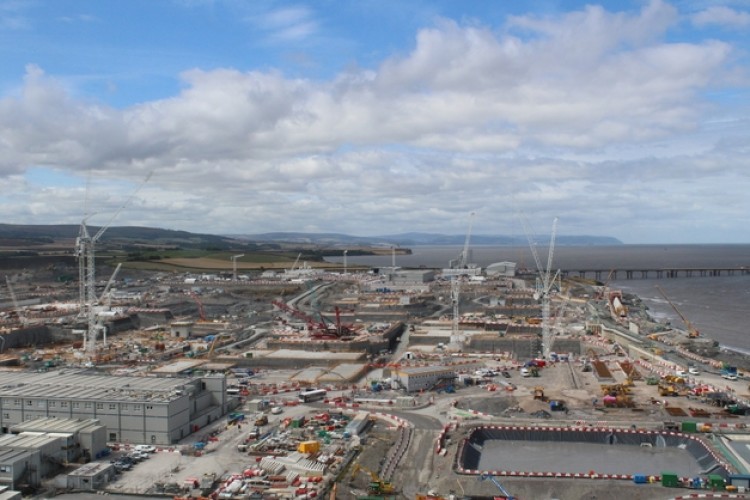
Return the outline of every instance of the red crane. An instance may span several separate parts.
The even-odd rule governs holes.
[[[204,307],[197,294],[193,292],[188,292],[188,293],[195,301],[198,307],[198,310],[200,321],[203,322],[207,321]]]
[[[331,340],[338,339],[351,335],[352,331],[351,325],[342,325],[340,317],[340,311],[338,307],[335,308],[336,314],[336,322],[335,326],[328,323],[322,314],[319,315],[320,320],[316,320],[311,315],[299,310],[280,300],[276,300],[272,302],[275,306],[296,318],[304,321],[307,325],[311,338],[322,340]]]

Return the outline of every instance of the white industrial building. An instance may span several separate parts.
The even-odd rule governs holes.
[[[505,261],[491,264],[485,269],[485,274],[489,277],[511,277],[515,276],[516,270],[516,263],[512,262]]]
[[[478,276],[482,274],[482,268],[474,265],[468,267],[462,268],[445,268],[441,270],[441,277],[444,279],[450,279],[454,277],[467,276],[471,277],[474,276]]]
[[[106,439],[106,428],[93,418],[88,420],[44,418],[22,422],[9,430],[13,433],[0,436],[0,486],[12,489],[22,487],[37,487],[46,479],[60,472],[64,466],[94,457],[98,458],[106,455],[108,450]]]
[[[166,445],[175,443],[198,429],[219,418],[229,410],[230,399],[226,396],[226,381],[223,375],[190,378],[184,377],[122,376],[92,374],[81,370],[58,370],[45,372],[22,372],[0,371],[0,428],[5,434],[12,428],[27,421],[47,418],[70,419],[97,419],[107,430],[106,440],[112,442],[158,444]]]
[[[379,280],[371,280],[362,285],[367,289],[373,291],[378,291],[382,290],[395,291],[424,292],[429,291],[429,283],[435,280],[436,271],[427,269],[412,269],[390,268],[385,268],[381,270],[381,277]]]
[[[91,462],[80,467],[67,475],[66,486],[70,489],[84,491],[94,491],[104,489],[108,483],[116,477],[116,471],[113,464],[102,462]]]
[[[186,339],[191,337],[193,335],[193,331],[195,324],[193,321],[174,321],[169,324],[171,337],[177,337]]]
[[[87,461],[100,458],[106,455],[108,451],[107,436],[107,429],[96,419],[41,418],[34,420],[28,420],[11,427],[10,432],[18,435],[45,434],[55,437],[61,437],[65,439],[65,446],[68,451],[64,458],[68,463],[83,459]]]
[[[457,377],[455,368],[446,366],[420,366],[418,367],[402,367],[395,369],[391,372],[391,378],[395,381],[408,392],[415,392],[425,390],[431,390],[444,384],[451,384]]]

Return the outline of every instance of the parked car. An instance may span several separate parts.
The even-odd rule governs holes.
[[[132,463],[119,460],[113,464],[116,470],[121,472],[122,471],[126,471],[131,470],[133,466]]]
[[[511,378],[511,374],[507,371],[505,370],[501,372],[503,377],[507,378]]]
[[[700,374],[700,370],[696,367],[692,366],[694,367],[689,367],[688,372],[692,375],[698,375]]]
[[[142,445],[136,445],[134,448],[135,451],[143,452],[148,453],[153,453],[157,450],[156,449],[153,445],[140,444]]]

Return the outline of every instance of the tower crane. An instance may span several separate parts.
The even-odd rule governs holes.
[[[459,332],[459,309],[461,289],[461,281],[462,277],[460,273],[451,275],[451,292],[452,314],[452,327],[450,343],[452,347],[456,348],[461,346],[463,340]],[[473,218],[476,212],[471,212],[469,218],[469,225],[462,251],[458,259],[454,260],[449,263],[451,268],[464,269],[468,268],[469,252],[469,247],[471,232],[473,224]]]
[[[688,338],[698,338],[700,334],[691,321],[690,322],[670,299],[666,294],[666,292],[657,284],[656,287],[664,298],[678,315],[681,319],[685,325],[688,333]]]
[[[120,206],[107,223],[103,226],[91,237],[87,226],[87,222],[91,215],[86,215],[81,223],[78,236],[75,243],[75,254],[79,262],[79,299],[80,309],[79,314],[87,323],[87,327],[83,342],[86,355],[90,362],[95,356],[95,345],[97,333],[95,307],[98,301],[95,291],[96,278],[95,273],[95,246],[104,233],[112,224],[122,211],[135,197],[138,192],[152,176],[153,170],[148,175],[124,203]]]
[[[524,227],[533,257],[539,274],[536,280],[536,288],[534,296],[536,300],[541,300],[542,304],[542,349],[543,355],[546,359],[551,351],[550,302],[552,290],[561,272],[558,270],[553,274],[551,270],[553,259],[555,243],[556,231],[558,219],[554,218],[549,246],[548,256],[546,269],[542,267],[533,237],[526,218],[522,217],[524,223]]]
[[[239,255],[234,255],[229,258],[232,260],[233,270],[232,280],[236,282],[237,280],[237,259],[238,259],[244,256],[244,254],[237,254]]]

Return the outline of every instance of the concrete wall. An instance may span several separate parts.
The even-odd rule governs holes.
[[[3,352],[9,348],[27,347],[31,346],[44,345],[51,343],[52,339],[52,334],[50,330],[47,326],[34,326],[32,327],[22,328],[14,330],[9,333],[2,335],[5,341],[3,348]]]
[[[552,343],[551,352],[555,352],[559,354],[563,354],[572,353],[578,355],[582,353],[581,341],[577,339],[563,338],[554,338]]]
[[[528,338],[518,337],[513,337],[483,336],[473,336],[469,341],[469,349],[482,352],[510,352],[515,353],[518,359],[537,357],[541,346],[541,339],[533,337]]]

